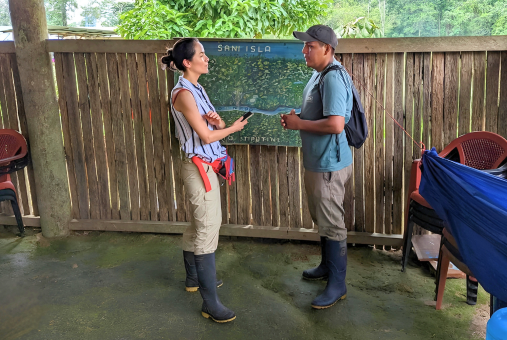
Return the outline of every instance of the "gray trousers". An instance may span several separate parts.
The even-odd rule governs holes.
[[[353,168],[351,164],[350,166],[334,172],[319,173],[306,170],[304,178],[305,184],[305,188],[308,198],[309,210],[313,221],[318,227],[319,235],[335,241],[341,241],[347,238],[347,231],[344,221],[344,215],[343,202],[345,194],[345,184],[351,176]]]

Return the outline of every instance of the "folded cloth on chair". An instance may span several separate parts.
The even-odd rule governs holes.
[[[507,302],[507,180],[447,159],[441,158],[434,148],[430,151],[425,151],[422,160],[422,174],[419,191],[424,198],[447,224],[457,243],[464,262],[470,269],[486,291],[502,300]]]

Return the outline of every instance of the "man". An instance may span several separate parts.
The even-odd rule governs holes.
[[[293,109],[288,115],[282,115],[281,122],[283,128],[300,131],[302,142],[303,161],[305,169],[305,187],[308,197],[309,209],[313,220],[318,226],[321,243],[322,260],[319,266],[303,272],[303,279],[314,280],[328,279],[327,285],[323,293],[314,299],[311,304],[313,308],[322,309],[330,307],[347,295],[345,281],[347,261],[347,231],[344,224],[343,202],[345,191],[344,187],[352,172],[352,154],[343,128],[350,118],[353,100],[350,77],[345,70],[333,70],[326,74],[322,86],[318,82],[324,70],[334,64],[341,65],[334,57],[335,51],[338,41],[334,32],[330,27],[323,25],[314,25],[305,32],[292,32],[297,39],[304,41],[303,53],[307,66],[315,70],[303,92],[303,103],[299,118]]]

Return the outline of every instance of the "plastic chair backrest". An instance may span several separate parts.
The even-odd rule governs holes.
[[[28,150],[27,144],[25,138],[18,132],[14,130],[10,129],[0,129],[0,172],[4,173],[11,172],[10,169],[14,170],[19,167],[15,165],[16,161],[21,161],[27,156]]]
[[[490,169],[494,169],[500,166],[507,158],[507,140],[500,135],[490,132],[471,132],[460,137],[454,140],[438,154],[442,157],[447,158],[479,170]]]

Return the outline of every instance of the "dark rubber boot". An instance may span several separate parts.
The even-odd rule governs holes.
[[[202,315],[206,318],[210,318],[216,322],[223,323],[234,320],[237,317],[233,311],[222,305],[217,295],[216,278],[215,253],[210,253],[212,254],[194,255],[196,265],[199,285],[199,291],[203,299],[202,310]]]
[[[189,292],[197,292],[199,287],[197,273],[195,265],[194,254],[193,252],[183,251],[184,262],[185,266],[186,274],[185,286],[185,290]],[[217,288],[223,285],[222,280],[217,280]]]
[[[328,278],[328,268],[326,262],[326,256],[325,252],[326,244],[326,239],[325,237],[321,237],[321,262],[318,266],[304,271],[302,275],[303,278],[307,280],[327,280]]]
[[[338,301],[345,298],[347,290],[345,281],[347,262],[347,244],[346,239],[341,241],[334,241],[327,239],[326,242],[326,261],[328,269],[328,281],[324,292],[313,300],[311,304],[314,309],[324,309],[333,306]]]

